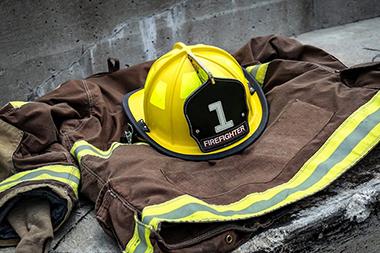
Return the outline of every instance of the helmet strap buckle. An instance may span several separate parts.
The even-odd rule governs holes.
[[[149,128],[148,127],[142,118],[141,120],[140,120],[137,122],[139,127],[145,132],[150,132]]]
[[[128,130],[124,131],[124,136],[127,144],[132,144],[133,132],[134,132],[133,129],[132,125],[129,122],[127,125],[127,129]]]

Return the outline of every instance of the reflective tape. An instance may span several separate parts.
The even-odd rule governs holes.
[[[269,65],[269,63],[265,63],[263,64],[259,64],[255,77],[257,81],[258,81],[261,86],[263,85],[265,78],[267,69]]]
[[[60,182],[70,186],[77,197],[78,197],[78,188],[80,180],[80,174],[79,169],[74,166],[66,165],[51,165],[47,166],[44,166],[37,169],[30,170],[17,173],[0,182],[0,192],[7,190],[21,183],[34,181],[45,180],[52,180]]]
[[[250,66],[246,68],[249,73],[253,76],[260,85],[261,86],[263,85],[265,78],[267,69],[269,65],[269,61],[268,63],[258,64],[251,66]]]
[[[380,142],[380,91],[372,99],[362,106],[345,120],[334,132],[318,151],[305,163],[291,180],[283,184],[265,191],[253,193],[236,202],[226,205],[213,205],[189,195],[184,195],[160,204],[145,207],[142,212],[142,218],[141,222],[146,226],[139,226],[135,232],[131,241],[127,245],[125,252],[139,252],[146,253],[154,252],[149,240],[152,229],[156,230],[161,222],[210,222],[231,221],[251,218],[263,215],[307,197],[325,188],[355,164]],[[145,229],[144,234],[139,230]]]
[[[107,159],[112,155],[113,151],[121,145],[126,145],[120,143],[114,142],[109,149],[105,151],[101,150],[94,146],[88,143],[87,141],[82,140],[74,143],[73,147],[71,149],[70,153],[80,162],[83,157],[87,155],[90,155],[102,158]]]
[[[23,106],[24,105],[28,104],[30,102],[18,101],[12,101],[8,103],[10,104],[15,108],[19,108]]]
[[[83,157],[87,155],[99,157],[104,159],[108,159],[117,148],[121,146],[140,145],[147,145],[149,144],[143,142],[139,142],[131,144],[122,143],[116,142],[112,143],[109,149],[104,151],[92,145],[86,141],[82,140],[75,142],[73,146],[70,151],[71,154],[76,158],[79,163]]]

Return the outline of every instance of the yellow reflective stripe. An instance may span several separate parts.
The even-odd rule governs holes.
[[[250,74],[255,65],[251,65],[251,66],[246,67],[246,69]]]
[[[257,81],[256,78],[257,71],[260,65],[261,64],[258,64],[248,67],[247,68],[248,71],[255,80]]]
[[[265,64],[260,64],[255,77],[258,82],[262,85],[263,85],[265,78],[266,73],[269,63],[263,63]]]
[[[0,192],[7,190],[21,183],[42,180],[51,180],[58,181],[65,184],[70,186],[77,197],[78,197],[78,187],[80,179],[80,174],[79,169],[74,166],[66,165],[50,165],[48,166],[44,166],[37,169],[20,172],[16,174],[9,177],[1,182],[0,183]]]
[[[150,239],[151,230],[153,230],[153,228],[139,221],[137,216],[135,213],[134,217],[135,223],[135,227],[134,234],[130,241],[128,243],[124,252],[124,253],[135,252],[153,253],[153,248]]]
[[[272,211],[311,195],[325,188],[356,163],[380,142],[380,91],[373,98],[347,118],[334,132],[319,150],[308,160],[291,180],[283,184],[260,193],[253,193],[248,195],[239,201],[228,205],[212,205],[188,195],[183,195],[164,203],[145,207],[142,214],[142,223],[151,225],[155,230],[161,221],[172,222],[202,222],[235,220],[256,217]],[[143,252],[151,250],[149,245],[142,240],[136,248]]]
[[[145,142],[136,142],[132,144],[128,144],[131,145],[142,145],[149,146],[149,144]]]
[[[29,102],[19,101],[10,101],[12,102],[8,102],[15,108],[19,108],[28,103]]]
[[[255,78],[258,83],[262,86],[264,82],[267,69],[269,65],[269,61],[268,63],[258,64],[246,67],[246,70]]]
[[[86,141],[82,140],[74,143],[73,147],[71,149],[70,153],[80,162],[83,157],[87,155],[89,155],[99,157],[104,159],[108,159],[112,154],[114,150],[120,146],[125,145],[129,145],[116,142],[112,143],[110,148],[108,150],[104,151],[92,145]]]
[[[147,143],[143,142],[137,142],[133,144],[129,144],[116,142],[112,143],[109,149],[104,151],[92,145],[86,141],[82,140],[75,142],[70,151],[71,154],[80,162],[83,157],[87,155],[89,155],[99,157],[104,159],[108,159],[117,148],[121,146],[140,145],[146,145],[150,146]]]
[[[129,242],[128,243],[124,252],[124,253],[135,252],[136,248],[138,245],[140,241],[139,242],[138,228],[138,224],[136,220],[137,220],[136,215],[134,216],[135,220],[135,227],[133,236]]]

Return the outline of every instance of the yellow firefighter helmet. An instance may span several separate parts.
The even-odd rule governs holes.
[[[189,46],[179,42],[174,45],[173,49],[155,61],[149,71],[144,88],[126,94],[123,101],[123,105],[128,119],[140,137],[144,138],[149,144],[164,154],[189,160],[201,160],[218,159],[242,150],[255,141],[263,131],[268,117],[268,109],[266,100],[261,88],[252,76],[227,52],[214,46],[200,44]]]

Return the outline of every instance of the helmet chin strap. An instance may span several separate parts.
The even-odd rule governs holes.
[[[260,85],[256,80],[246,69],[242,67],[243,72],[245,77],[248,81],[248,82],[250,93],[252,96],[255,92],[254,84],[256,84],[256,86],[260,87]]]

